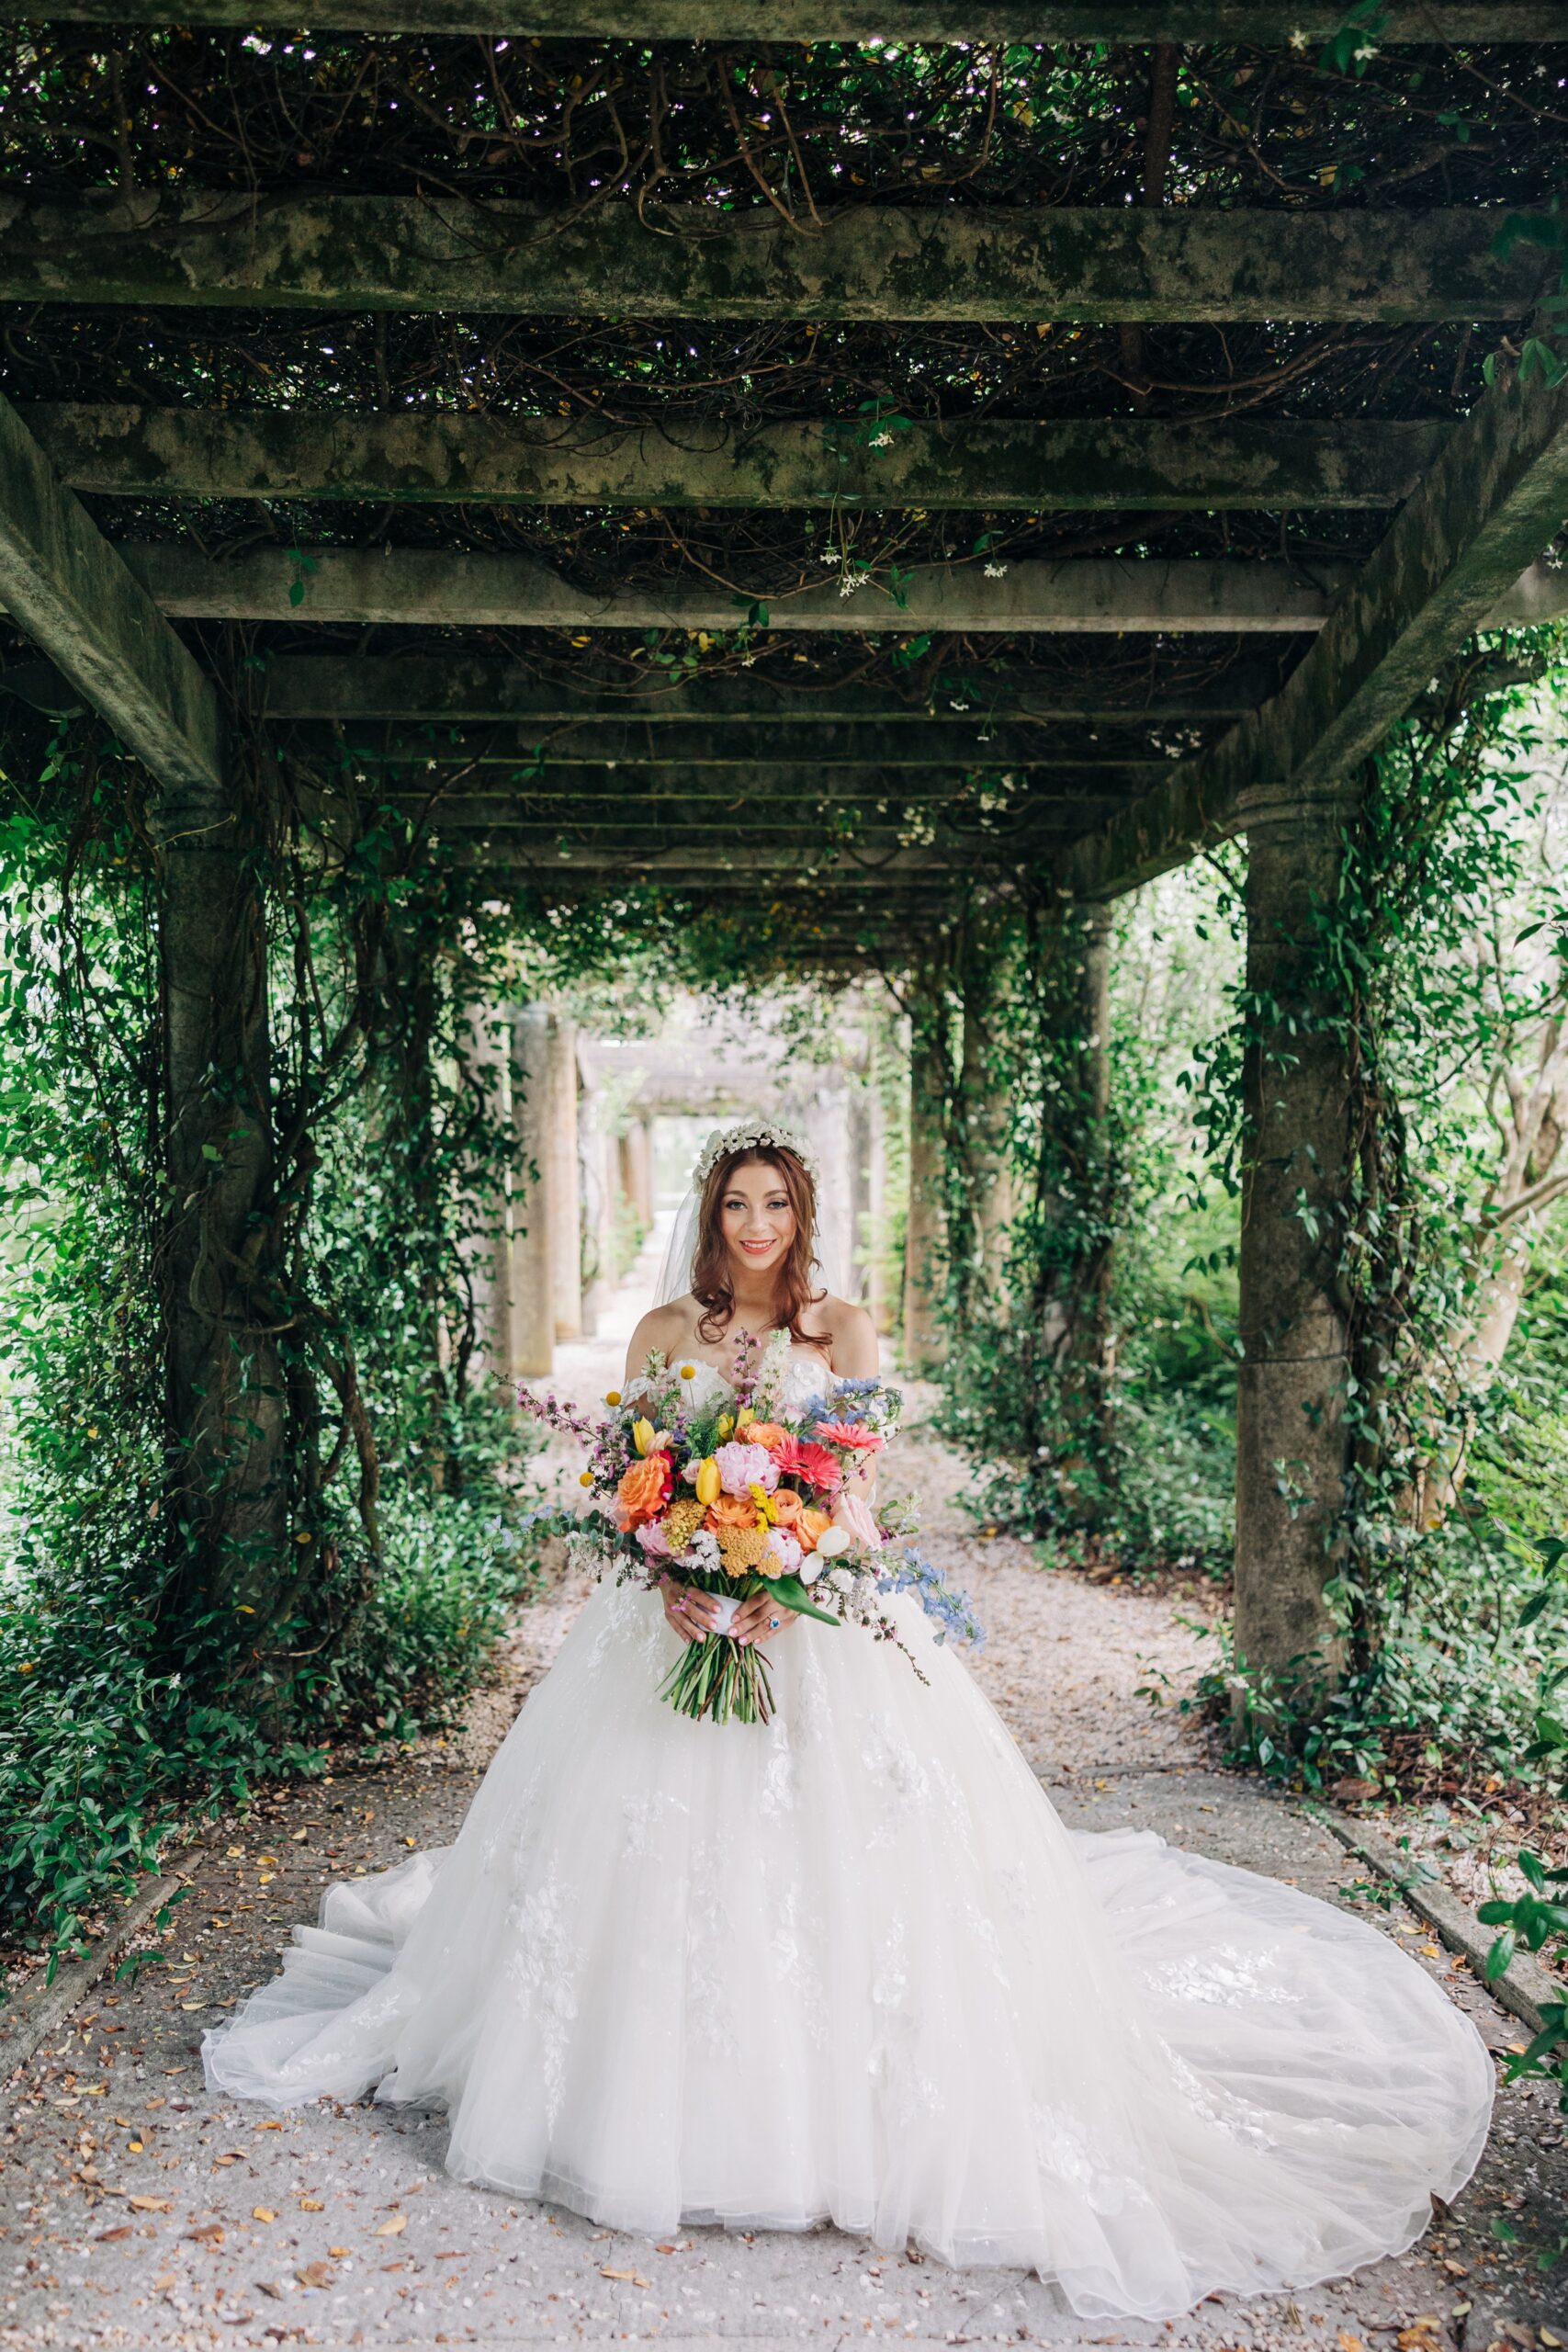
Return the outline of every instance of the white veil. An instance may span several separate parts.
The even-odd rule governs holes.
[[[783,1146],[799,1159],[811,1179],[814,1198],[820,1177],[816,1155],[803,1139],[780,1123],[758,1118],[711,1132],[698,1154],[687,1193],[680,1204],[663,1258],[652,1304],[657,1308],[686,1295],[691,1291],[691,1276],[698,1233],[699,1213],[704,1185],[716,1162],[740,1148],[766,1149],[769,1145]],[[819,1217],[814,1230],[811,1277],[813,1289],[835,1294],[837,1288],[825,1257]]]

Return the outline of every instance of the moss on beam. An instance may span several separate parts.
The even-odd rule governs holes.
[[[0,605],[161,783],[199,797],[223,789],[220,716],[215,688],[73,494],[62,486],[17,410],[0,398]]]
[[[1069,421],[915,424],[875,448],[824,420],[726,436],[671,417],[662,431],[440,413],[351,416],[336,412],[205,410],[70,403],[29,406],[21,412],[64,481],[85,493],[138,498],[316,500],[618,507],[813,508],[1117,512],[1387,508],[1405,499],[1445,446],[1452,427],[1425,423]]]
[[[1087,897],[1111,897],[1181,861],[1196,848],[1245,829],[1253,814],[1332,801],[1472,633],[1485,626],[1525,567],[1556,536],[1568,511],[1568,384],[1552,390],[1509,377],[1486,391],[1339,601],[1328,623],[1279,692],[1208,750],[1179,764],[1164,785],[1123,811],[1074,856],[1074,885]]]
[[[1531,310],[1550,274],[1543,250],[1520,242],[1504,257],[1494,250],[1502,208],[1388,211],[1353,209],[1261,210],[863,206],[830,215],[820,233],[805,234],[765,206],[727,214],[699,207],[605,205],[552,216],[519,203],[415,197],[183,188],[56,198],[19,191],[0,196],[0,300],[96,304],[740,320],[1219,323],[1289,320],[1395,324],[1519,319]]]

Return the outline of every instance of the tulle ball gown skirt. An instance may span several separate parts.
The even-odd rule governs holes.
[[[1415,1962],[1368,1924],[1265,1878],[1178,1851],[1151,1832],[1068,1833],[985,1696],[906,1595],[892,1609],[923,1673],[858,1629],[797,1622],[773,1646],[776,1714],[767,1726],[687,1721],[657,1696],[678,1646],[654,1595],[609,1582],[595,1590],[490,1768],[455,1844],[325,1894],[319,1927],[299,1927],[280,1973],[203,2044],[209,2086],[277,2106],[364,2095],[446,2109],[449,2171],[464,2182],[556,2201],[605,2224],[663,2236],[683,2222],[798,2231],[822,2221],[955,2264],[1033,2267],[1083,2316],[1178,2316],[1215,2289],[1246,2294],[1312,2284],[1410,2244],[1476,2165],[1489,2122],[1493,2069],[1477,2030]]]

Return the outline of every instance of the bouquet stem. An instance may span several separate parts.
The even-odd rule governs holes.
[[[661,1689],[660,1695],[680,1713],[697,1720],[706,1717],[716,1722],[769,1723],[774,1711],[768,1664],[759,1644],[741,1644],[725,1634],[708,1634],[686,1645]]]

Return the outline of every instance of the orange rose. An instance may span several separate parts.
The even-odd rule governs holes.
[[[721,1494],[707,1511],[705,1524],[710,1531],[718,1532],[727,1529],[755,1528],[758,1519],[757,1507],[750,1498],[739,1498]]]
[[[814,1550],[820,1536],[832,1522],[830,1513],[814,1507],[807,1507],[802,1510],[793,1531],[806,1551]]]
[[[767,1422],[754,1422],[747,1427],[745,1433],[746,1442],[759,1443],[773,1451],[788,1442],[789,1432],[780,1425]]]
[[[779,1487],[769,1499],[775,1522],[778,1526],[793,1531],[796,1529],[805,1508],[802,1497],[793,1489]]]
[[[651,1452],[632,1463],[623,1475],[616,1490],[624,1532],[658,1517],[672,1489],[673,1476],[670,1456],[660,1452]]]

